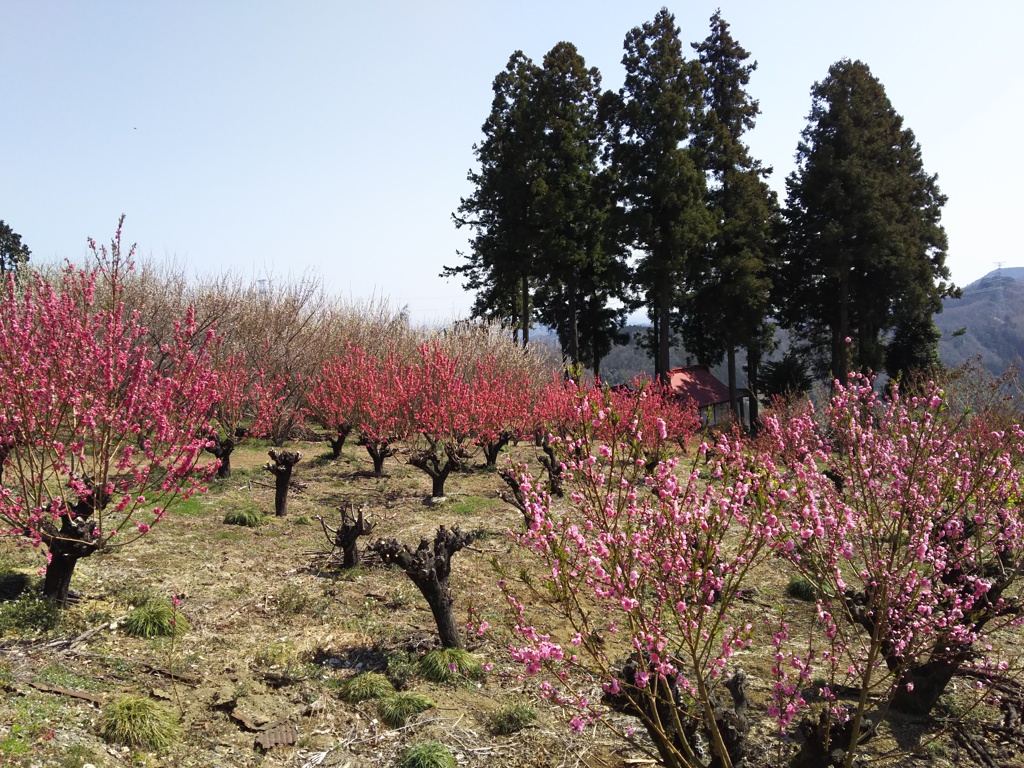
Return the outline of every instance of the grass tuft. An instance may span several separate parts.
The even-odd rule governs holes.
[[[255,528],[265,525],[265,517],[262,512],[250,509],[238,509],[228,511],[225,516],[223,522],[228,525],[234,525]]]
[[[399,728],[406,725],[409,717],[419,714],[435,706],[434,702],[428,697],[417,692],[408,691],[399,692],[383,698],[378,701],[378,711],[382,721],[390,728]]]
[[[522,730],[536,719],[536,712],[535,708],[527,704],[519,702],[511,702],[501,706],[490,715],[489,725],[492,732],[497,735],[508,735]]]
[[[189,627],[187,619],[168,601],[162,598],[153,598],[131,611],[124,620],[124,628],[130,635],[142,638],[165,637],[179,637],[185,634]]]
[[[476,678],[482,675],[481,662],[472,654],[462,649],[448,648],[443,648],[429,652],[420,659],[418,665],[420,674],[425,678],[433,682],[442,683],[454,682],[466,678]]]
[[[786,594],[792,598],[807,602],[815,602],[818,598],[818,592],[814,585],[807,579],[803,576],[795,575],[790,580],[786,588]]]
[[[99,726],[100,735],[108,742],[132,747],[162,751],[168,748],[180,734],[180,728],[168,710],[150,699],[142,696],[126,695],[107,705],[100,719]]]
[[[456,762],[449,748],[440,742],[430,741],[413,745],[406,749],[402,754],[399,764],[400,768],[456,768]]]
[[[357,703],[363,701],[382,698],[395,693],[395,688],[385,675],[374,672],[364,672],[342,682],[339,692],[341,698],[350,703]]]

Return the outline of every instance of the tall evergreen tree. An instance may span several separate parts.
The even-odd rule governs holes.
[[[535,276],[534,264],[539,244],[539,196],[542,172],[540,156],[544,135],[533,102],[541,69],[520,51],[516,51],[493,83],[494,96],[491,112],[483,126],[484,140],[473,148],[480,168],[467,176],[474,188],[470,196],[463,198],[453,218],[457,227],[467,226],[474,230],[470,253],[464,255],[466,263],[444,269],[442,277],[463,276],[465,289],[477,293],[472,313],[476,316],[503,320],[522,330],[524,344],[528,342],[532,313],[532,281]]]
[[[717,11],[711,19],[709,38],[693,46],[703,67],[706,110],[702,127],[694,142],[711,182],[707,200],[717,222],[717,233],[707,248],[691,257],[684,313],[683,336],[687,348],[695,352],[702,363],[715,364],[727,357],[730,395],[734,410],[739,417],[736,349],[747,349],[748,386],[756,393],[758,363],[773,334],[769,322],[771,282],[768,271],[774,252],[773,235],[779,207],[774,193],[764,180],[771,172],[751,157],[742,137],[754,125],[760,106],[745,91],[757,62],[746,63],[750,55],[731,35],[727,23]]]
[[[567,360],[574,364],[584,363],[599,368],[603,342],[613,339],[624,321],[624,311],[608,311],[610,301],[621,296],[625,283],[609,228],[611,197],[598,164],[605,134],[598,116],[601,77],[596,68],[589,68],[572,43],[560,42],[545,57],[533,101],[544,135],[541,154],[542,169],[538,203],[540,227],[537,304],[538,319],[555,329]]]
[[[924,171],[919,143],[892,106],[882,86],[863,62],[844,60],[832,65],[826,78],[812,88],[812,108],[797,151],[798,168],[787,180],[788,241],[781,275],[786,289],[780,303],[784,321],[834,378],[845,381],[851,367],[878,370],[886,363],[887,343],[905,361],[907,338],[920,346],[912,359],[929,360],[938,337],[926,331],[933,314],[942,310],[942,297],[955,293],[945,261],[947,240],[939,218],[946,199],[939,191],[936,177]]]
[[[0,220],[0,279],[11,273],[17,273],[28,261],[31,253],[28,247],[22,243],[21,236],[2,220]]]
[[[606,97],[605,107],[611,130],[611,156],[623,210],[622,222],[626,241],[643,253],[635,268],[634,282],[653,322],[656,376],[666,378],[670,367],[669,352],[688,257],[703,248],[714,231],[714,220],[705,206],[706,180],[694,158],[691,143],[702,112],[702,75],[699,63],[685,60],[674,16],[663,8],[652,21],[630,31],[625,38],[623,63],[626,73],[622,90]]]

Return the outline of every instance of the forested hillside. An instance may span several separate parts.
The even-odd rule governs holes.
[[[945,299],[943,312],[936,316],[936,324],[941,332],[940,355],[943,365],[957,366],[966,360],[980,356],[984,366],[993,373],[999,373],[1024,356],[1024,267],[998,269],[964,288],[962,299]]]

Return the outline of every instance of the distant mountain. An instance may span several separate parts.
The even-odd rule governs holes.
[[[940,357],[944,365],[953,367],[979,355],[985,368],[995,374],[1002,373],[1009,365],[1024,359],[1024,266],[997,269],[965,287],[962,299],[945,299],[942,312],[935,317],[936,325],[942,333],[940,344]]]
[[[1012,363],[1024,360],[1024,267],[1009,267],[996,270],[963,288],[963,298],[944,300],[943,311],[935,316],[935,322],[942,335],[939,347],[941,361],[952,368],[980,355],[984,367],[994,374],[999,375]],[[613,348],[601,365],[602,379],[610,384],[625,383],[641,372],[653,375],[653,360],[636,344],[636,337],[649,330],[649,326],[639,323],[626,326],[631,340],[629,344]],[[671,349],[671,366],[685,365],[697,361],[680,344]],[[765,360],[777,359],[789,346],[787,333],[779,330],[777,338],[780,342],[779,349]],[[534,338],[543,339],[557,346],[557,340],[549,329],[534,330]],[[740,386],[745,386],[745,352],[739,355]],[[722,381],[727,378],[727,366],[723,363],[711,369]]]

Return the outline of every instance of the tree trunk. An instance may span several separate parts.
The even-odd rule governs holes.
[[[278,451],[271,449],[268,453],[272,461],[263,466],[275,476],[275,515],[280,517],[287,516],[287,500],[288,490],[294,466],[301,460],[302,454],[298,452]]]
[[[75,567],[79,559],[88,555],[82,553],[75,542],[69,543],[62,540],[55,540],[49,549],[51,559],[46,568],[43,589],[43,595],[54,600],[62,608],[68,608],[70,584]]]
[[[572,274],[568,287],[569,295],[567,325],[569,348],[568,352],[570,361],[575,365],[579,365],[581,358],[579,344],[578,315],[577,279],[575,274]]]
[[[222,438],[218,437],[213,438],[214,445],[206,447],[206,450],[215,456],[221,462],[216,474],[218,478],[225,479],[231,477],[231,470],[230,457],[235,447],[235,440],[231,437]]]
[[[522,317],[523,341],[523,347],[529,346],[530,326],[530,305],[529,282],[528,276],[524,274],[521,279]]]
[[[447,478],[454,469],[460,464],[446,452],[443,463],[436,447],[431,448],[412,454],[407,463],[424,471],[432,479],[432,489],[431,494],[432,498],[441,498],[445,497],[444,485]]]
[[[743,428],[741,409],[738,395],[737,372],[736,349],[730,344],[727,351],[728,377],[728,385],[729,389],[730,405],[736,424]]]
[[[383,476],[383,468],[384,462],[387,457],[395,455],[395,452],[387,442],[377,442],[369,441],[364,437],[359,440],[359,444],[365,447],[373,463],[373,473],[375,477],[379,477]]]
[[[850,354],[849,344],[845,341],[849,334],[849,277],[847,269],[840,273],[839,294],[837,301],[837,321],[832,333],[832,369],[831,373],[834,379],[839,381],[844,388],[848,382]]]
[[[549,493],[553,496],[562,497],[563,493],[561,472],[562,468],[548,436],[544,430],[535,434],[535,444],[545,454],[539,457],[539,461],[548,473],[549,481]]]
[[[658,362],[656,368],[659,380],[667,386],[670,382],[669,372],[670,368],[670,316],[671,312],[669,292],[665,286],[658,291],[658,304],[659,326],[657,354]]]
[[[402,568],[419,589],[429,605],[437,627],[442,648],[463,648],[462,641],[452,608],[454,601],[450,587],[451,557],[472,541],[472,534],[463,533],[457,526],[449,530],[440,526],[432,544],[424,537],[415,551],[393,539],[379,540],[370,547],[380,555],[384,563],[397,565]]]
[[[483,445],[486,465],[488,467],[496,466],[498,456],[503,448],[512,440],[512,433],[504,429],[494,442]]]
[[[93,490],[94,495],[80,500],[60,517],[61,525],[59,531],[48,523],[41,532],[51,557],[46,569],[43,588],[44,596],[53,599],[62,609],[68,606],[71,579],[78,560],[91,555],[96,551],[96,523],[91,519],[96,509],[104,509],[107,500],[105,495]],[[91,481],[86,477],[86,485],[92,489]]]
[[[332,436],[328,435],[327,439],[331,448],[331,458],[335,460],[340,458],[344,444],[348,436],[351,431],[352,427],[348,425],[340,425],[337,430],[336,436]]]
[[[360,563],[360,557],[357,542],[358,538],[372,532],[374,525],[364,521],[363,511],[359,510],[358,517],[353,517],[350,510],[341,509],[342,517],[341,525],[331,538],[326,525],[321,518],[321,523],[324,528],[325,533],[334,546],[342,548],[343,556],[343,569],[349,569],[358,567]]]
[[[761,350],[754,345],[747,347],[747,387],[750,393],[750,407],[749,412],[751,433],[756,435],[759,427],[759,373]]]
[[[914,715],[929,715],[952,678],[966,659],[955,658],[949,659],[940,659],[909,667],[900,677],[891,704],[893,710]],[[913,686],[908,691],[908,684]]]

